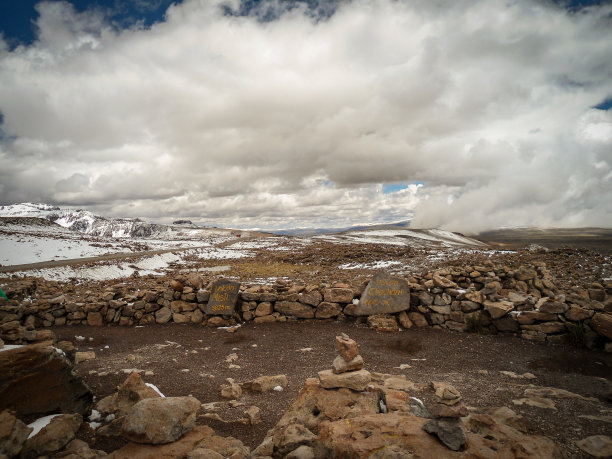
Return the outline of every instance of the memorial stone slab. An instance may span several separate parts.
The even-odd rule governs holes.
[[[240,283],[233,281],[222,279],[215,281],[212,287],[211,292],[206,308],[206,315],[217,315],[230,316],[234,313],[238,298],[239,295]]]
[[[355,309],[354,315],[367,315],[391,313],[395,313],[409,309],[410,305],[410,296],[408,283],[405,279],[391,276],[380,273],[374,276],[367,286],[360,300]]]

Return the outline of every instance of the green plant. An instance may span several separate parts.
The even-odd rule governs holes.
[[[466,316],[465,320],[467,327],[467,332],[481,334],[484,330],[484,323],[482,317],[480,313],[474,313]]]

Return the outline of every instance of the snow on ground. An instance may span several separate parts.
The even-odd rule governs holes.
[[[379,261],[368,263],[348,263],[338,266],[338,268],[350,270],[355,269],[376,269],[387,268],[398,265],[403,263],[399,261],[394,261],[390,260],[386,261],[379,260]]]
[[[419,230],[398,229],[394,230],[380,230],[352,231],[338,234],[314,236],[313,239],[336,243],[366,243],[417,247],[431,247],[432,245],[443,247],[483,246],[486,245],[466,237],[448,231],[440,230]]]
[[[247,257],[252,255],[246,251],[212,247],[204,247],[163,253],[136,259],[115,260],[102,262],[92,266],[83,265],[79,266],[67,266],[21,271],[10,273],[19,276],[28,276],[41,277],[47,280],[60,281],[67,281],[74,278],[98,281],[129,277],[137,272],[141,275],[163,275],[174,264],[188,263],[188,259],[196,258],[202,260],[225,259],[235,259]]]
[[[50,423],[52,419],[61,415],[59,414],[53,414],[38,419],[27,426],[33,429],[28,436],[28,439],[31,438],[37,434],[45,427]]]
[[[122,243],[91,238],[67,229],[58,226],[42,227],[24,227],[20,225],[5,225],[0,227],[0,265],[11,265],[31,263],[46,261],[98,256],[110,253],[125,252],[129,251],[129,247]]]

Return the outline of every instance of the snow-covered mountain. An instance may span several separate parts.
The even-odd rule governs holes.
[[[93,236],[120,238],[156,238],[163,239],[170,237],[174,239],[184,237],[193,237],[201,230],[196,226],[183,223],[170,226],[150,223],[137,219],[114,219],[102,217],[85,210],[71,210],[40,203],[23,203],[7,206],[0,206],[0,217],[30,217],[43,218],[53,222],[63,227]]]

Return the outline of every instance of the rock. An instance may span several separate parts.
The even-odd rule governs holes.
[[[474,303],[483,304],[485,300],[486,299],[484,294],[480,291],[476,291],[470,290],[465,293],[465,299]]]
[[[444,404],[451,405],[457,404],[461,400],[461,396],[458,390],[451,385],[443,382],[431,382],[431,386],[435,392],[435,395],[439,402]]]
[[[273,441],[276,451],[283,456],[302,445],[310,445],[317,437],[308,428],[301,424],[289,424],[278,429],[274,432]]]
[[[568,320],[577,322],[578,321],[582,321],[592,317],[595,311],[585,309],[581,307],[577,306],[572,306],[563,314]]]
[[[428,410],[431,415],[437,418],[457,418],[467,416],[469,413],[467,407],[461,402],[454,405],[449,405],[441,403],[435,403],[428,406]]]
[[[360,415],[378,413],[379,409],[378,405],[379,397],[375,391],[355,392],[345,388],[341,388],[337,390],[325,390],[316,378],[309,378],[305,383],[294,402],[276,425],[282,426],[294,423],[302,424],[311,430],[316,430],[319,423],[325,420],[333,421],[346,418],[352,418]]]
[[[458,451],[462,449],[467,441],[466,436],[460,421],[456,419],[432,419],[423,425],[423,429],[428,433],[436,435],[443,444],[453,451]]]
[[[552,440],[542,436],[524,435],[516,429],[487,414],[476,413],[470,415],[464,422],[464,426],[467,431],[468,447],[464,454],[469,457],[471,453],[479,457],[488,457],[531,458],[536,459],[543,458],[560,459],[565,457]]]
[[[32,459],[57,452],[63,449],[67,444],[73,440],[83,420],[81,414],[63,414],[52,419],[47,426],[43,427],[37,434],[27,440],[24,446],[20,457],[24,459]]]
[[[254,312],[255,317],[259,317],[268,315],[272,314],[273,310],[273,307],[271,302],[261,302],[263,303],[259,303],[255,310],[255,314]]]
[[[343,334],[343,336],[335,336],[335,343],[336,349],[342,358],[347,362],[352,360],[358,356],[359,352],[357,343],[352,339],[350,339],[347,335]]]
[[[597,313],[593,316],[592,323],[592,327],[596,332],[605,337],[612,340],[612,314],[602,313]]]
[[[245,459],[250,458],[250,450],[239,440],[232,437],[222,437],[213,433],[213,435],[207,435],[198,442],[197,447],[200,448],[210,449],[222,455],[223,457],[235,459]]]
[[[114,414],[117,416],[124,416],[128,414],[131,409],[138,401],[150,398],[156,398],[160,397],[159,393],[145,384],[138,372],[132,372],[121,385],[119,385],[115,394],[105,397],[96,404],[96,409],[102,413],[107,414]]]
[[[174,291],[181,292],[183,291],[184,285],[181,281],[177,280],[171,280],[170,285],[170,286]]]
[[[357,391],[361,391],[365,390],[371,381],[371,374],[366,370],[360,370],[340,374],[336,374],[331,370],[324,370],[317,373],[322,387],[327,389],[338,388],[348,388]]]
[[[320,319],[324,319],[336,317],[342,312],[342,307],[338,303],[322,302],[317,306],[315,313],[315,318]]]
[[[204,281],[201,275],[193,272],[188,274],[185,283],[187,286],[191,287],[196,290],[202,289],[204,285]]]
[[[267,315],[263,316],[257,317],[252,321],[257,324],[265,323],[269,323],[276,322],[278,318],[274,315]]]
[[[74,364],[78,364],[82,362],[90,360],[95,360],[96,356],[94,351],[85,351],[81,352],[77,352],[75,353]]]
[[[326,288],[323,292],[324,301],[332,303],[352,303],[354,295],[354,292],[349,288]]]
[[[224,456],[217,452],[213,450],[206,448],[197,448],[190,452],[186,456],[187,459],[224,459]]]
[[[7,410],[0,413],[0,457],[15,457],[19,455],[30,433],[33,429],[29,427]]]
[[[57,412],[85,414],[89,410],[93,397],[92,393],[83,380],[74,373],[72,362],[49,343],[45,342],[25,346],[0,352],[0,410],[7,409],[15,410],[17,417],[30,414],[44,414]]]
[[[173,314],[181,314],[186,312],[190,312],[196,309],[197,305],[196,303],[183,301],[181,300],[177,300],[170,303],[170,308]]]
[[[354,312],[355,315],[392,314],[409,309],[410,305],[410,293],[408,283],[405,279],[378,273],[374,275],[364,291]]]
[[[137,443],[160,444],[173,442],[189,431],[194,427],[197,413],[202,405],[195,397],[162,397],[145,399],[136,403],[124,420],[122,427],[122,435],[126,438]]]
[[[588,401],[593,401],[597,403],[598,399],[594,397],[586,397],[563,389],[551,387],[538,387],[538,388],[525,389],[524,394],[529,397],[543,397],[565,399],[578,399]]]
[[[403,375],[399,376],[393,376],[385,377],[383,381],[384,387],[389,389],[400,390],[410,393],[419,392],[423,389],[422,385],[416,384],[412,381],[409,380]]]
[[[89,312],[87,315],[87,324],[90,326],[102,326],[103,324],[103,318],[101,313],[99,312]]]
[[[390,316],[383,314],[377,314],[368,316],[367,321],[370,327],[378,331],[385,332],[395,332],[399,331],[399,327],[396,319],[394,316]]]
[[[410,404],[413,400],[407,392],[399,390],[389,389],[384,389],[384,401],[387,408],[387,412],[399,411],[404,412],[411,412]]]
[[[261,376],[251,381],[249,385],[251,390],[257,392],[265,392],[273,390],[275,387],[280,386],[284,388],[287,386],[288,382],[286,375],[282,374],[281,375],[269,376]]]
[[[413,322],[416,327],[421,328],[428,327],[429,325],[424,315],[418,312],[409,312],[408,315],[409,319]]]
[[[414,324],[410,319],[406,311],[402,311],[398,316],[398,320],[402,328],[408,329],[413,328]]]
[[[342,356],[338,355],[332,363],[332,369],[333,373],[337,374],[344,373],[350,371],[358,370],[362,369],[364,365],[363,359],[359,354],[352,360],[347,362]]]
[[[86,442],[75,438],[75,439],[71,441],[59,455],[65,459],[94,459],[103,458],[108,456],[104,451],[96,450],[92,450]]]
[[[172,312],[170,308],[165,306],[155,312],[155,319],[156,323],[160,324],[164,324],[168,322],[172,316]]]
[[[209,317],[205,325],[211,328],[227,326],[234,322],[221,316],[212,316],[214,317]]]
[[[233,378],[227,378],[226,380],[228,384],[222,385],[221,388],[221,396],[228,399],[239,399],[242,395],[242,389],[240,385],[234,382]]]
[[[433,273],[432,278],[433,281],[435,286],[441,288],[458,288],[457,284],[454,282],[446,278],[438,271],[437,271]]]
[[[259,407],[255,406],[250,406],[244,413],[247,417],[249,420],[249,424],[254,425],[259,424],[262,420],[261,415],[261,411]]]
[[[562,314],[566,312],[570,307],[566,304],[553,298],[548,297],[544,297],[537,302],[535,306],[536,310],[538,310],[543,313],[558,314]]]
[[[216,435],[213,429],[207,426],[196,426],[182,437],[178,440],[171,443],[159,445],[151,445],[131,443],[112,453],[112,459],[170,459],[187,457],[192,451],[194,452],[199,449],[210,450],[217,452],[223,457],[230,457],[237,459],[248,457],[249,451],[239,440],[231,437],[221,437]]]
[[[305,445],[302,445],[297,448],[285,456],[286,459],[315,459],[315,454],[313,448]]]
[[[252,458],[265,457],[271,457],[274,451],[274,445],[272,436],[266,436],[260,445],[255,448],[252,453]]]
[[[516,280],[523,281],[531,280],[537,278],[537,274],[535,270],[530,269],[524,266],[520,266],[514,273],[514,277]]]
[[[526,405],[544,409],[556,409],[556,405],[555,402],[547,398],[535,396],[532,396],[513,400],[511,401],[517,406]]]
[[[298,297],[298,301],[311,306],[316,307],[320,304],[323,298],[321,294],[318,290],[311,290],[313,291],[300,293]]]
[[[596,435],[594,436],[590,436],[576,442],[577,446],[591,456],[598,458],[608,458],[612,457],[612,440],[609,436],[603,435]]]
[[[484,301],[484,307],[489,313],[492,319],[498,319],[502,317],[514,309],[514,304],[508,301],[503,300],[499,301]]]
[[[275,303],[274,309],[282,314],[298,318],[305,319],[311,319],[315,317],[315,309],[312,307],[298,302],[286,301],[280,301]]]
[[[562,322],[546,322],[535,325],[525,325],[521,327],[522,329],[529,330],[537,331],[546,334],[553,334],[562,333],[566,331],[566,325]]]
[[[320,446],[325,453],[325,457],[369,458],[392,458],[415,457],[443,459],[455,457],[453,453],[421,428],[428,420],[414,416],[401,413],[391,413],[387,414],[373,414],[354,417],[349,420],[329,421],[322,422],[319,428],[318,441],[315,450]]]

